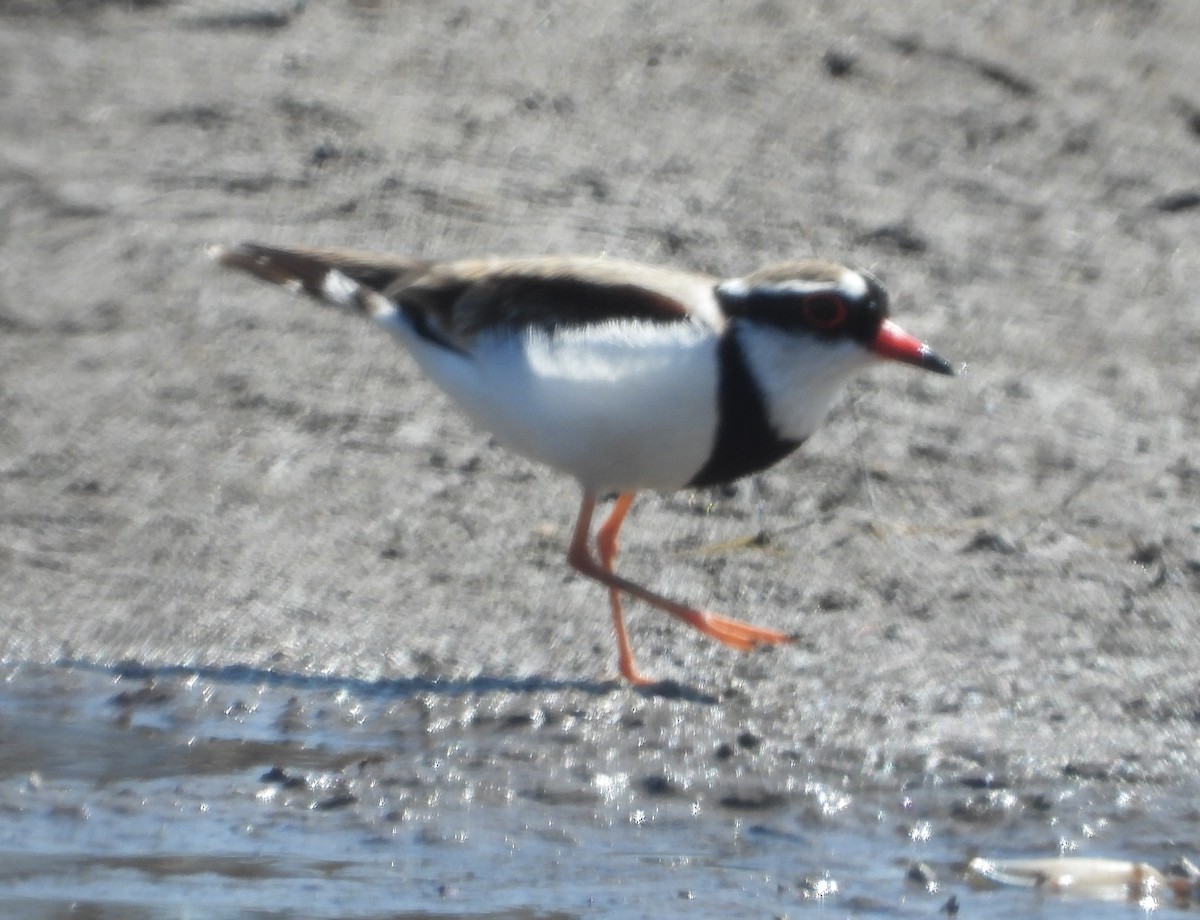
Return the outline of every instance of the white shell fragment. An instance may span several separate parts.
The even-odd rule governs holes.
[[[1006,860],[994,860],[977,857],[968,863],[968,871],[978,879],[1001,885],[1035,888],[1050,892],[1100,900],[1141,902],[1162,897],[1169,886],[1165,875],[1147,863],[1116,859],[1081,857],[1064,857]]]

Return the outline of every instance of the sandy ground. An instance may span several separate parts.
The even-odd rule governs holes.
[[[233,666],[368,680],[438,680],[469,688],[578,689],[644,713],[645,699],[609,683],[616,666],[603,591],[569,574],[563,558],[577,498],[574,484],[507,453],[465,423],[386,336],[213,267],[204,244],[250,240],[351,246],[424,255],[600,253],[735,274],[782,257],[821,255],[873,269],[891,288],[897,319],[967,370],[954,381],[890,367],[870,372],[806,449],[758,479],[721,492],[642,497],[624,533],[623,570],[669,594],[801,635],[795,646],[747,657],[715,646],[661,615],[633,607],[632,630],[643,669],[696,691],[663,701],[656,718],[694,720],[713,736],[856,758],[865,754],[1057,775],[1181,776],[1197,768],[1196,624],[1200,616],[1200,84],[1200,3],[1165,0],[814,2],[399,3],[341,0],[294,5],[273,0],[0,0],[0,654],[10,661]]]

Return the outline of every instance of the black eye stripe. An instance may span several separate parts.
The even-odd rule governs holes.
[[[824,339],[848,339],[867,344],[873,340],[888,314],[888,294],[879,281],[865,272],[859,272],[866,290],[843,279],[805,278],[740,279],[720,284],[715,291],[723,309],[733,321],[743,320],[770,325],[795,333],[814,335]]]

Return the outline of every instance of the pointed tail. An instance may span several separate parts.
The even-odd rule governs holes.
[[[209,255],[225,266],[244,271],[265,281],[304,293],[330,305],[377,320],[394,316],[397,311],[387,292],[402,289],[408,282],[424,272],[430,263],[334,249],[272,247],[254,243],[244,243],[232,248],[213,246],[209,248]]]

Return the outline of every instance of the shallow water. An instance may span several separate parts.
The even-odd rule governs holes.
[[[501,681],[375,683],[282,675],[236,668],[203,671],[74,665],[52,667],[8,666],[0,694],[0,915],[17,918],[295,917],[300,918],[759,916],[941,916],[953,897],[963,917],[1077,917],[1136,917],[1149,909],[1168,916],[1195,912],[1167,896],[1139,903],[1084,900],[1027,889],[982,887],[967,880],[964,867],[970,856],[1111,856],[1163,865],[1197,852],[1196,782],[1174,777],[1134,782],[1075,776],[1054,783],[905,772],[875,764],[840,770],[759,752],[764,740],[747,734],[727,746],[680,726],[689,716],[701,724],[714,703],[645,697],[610,685],[517,684]]]

